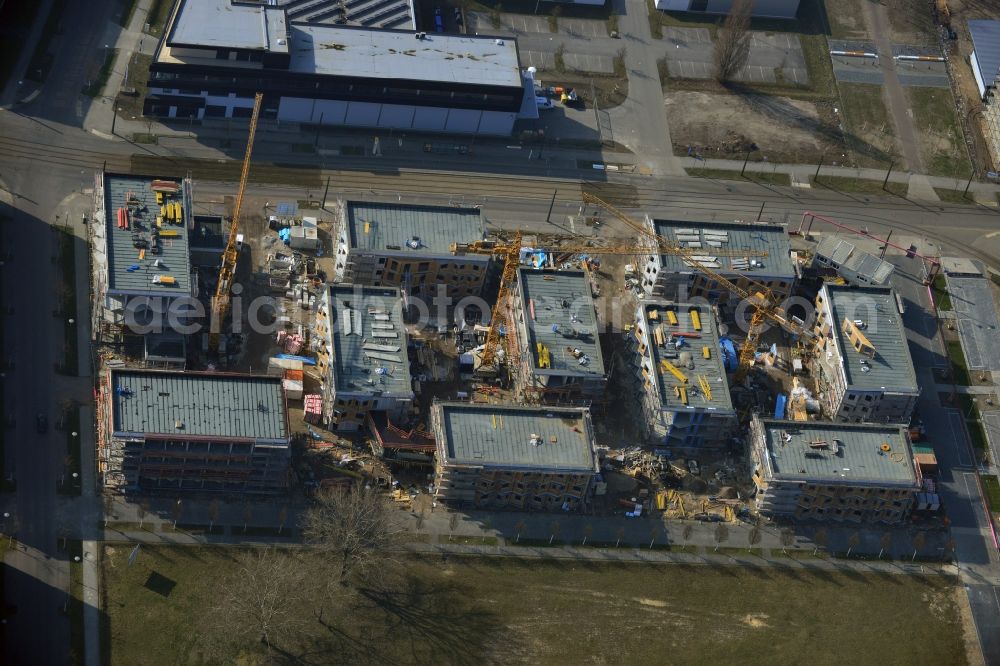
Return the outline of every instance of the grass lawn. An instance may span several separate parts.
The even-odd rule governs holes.
[[[68,227],[59,227],[59,265],[62,276],[58,316],[62,319],[64,332],[64,357],[62,363],[57,366],[57,371],[64,375],[77,376],[79,371],[77,338],[76,305],[76,269],[75,242],[76,238]]]
[[[81,495],[81,461],[80,438],[80,408],[74,405],[69,408],[66,416],[66,420],[64,424],[67,443],[67,450],[64,463],[63,484],[57,484],[58,493],[68,495]],[[74,479],[73,473],[79,475]]]
[[[826,176],[821,173],[818,179],[812,177],[811,182],[814,187],[826,188],[844,192],[905,196],[907,192],[907,183],[889,181],[883,190],[882,181],[855,178]]]
[[[986,498],[992,512],[996,513],[1000,513],[1000,479],[995,475],[980,475],[981,482],[986,495]]]
[[[937,305],[937,309],[941,311],[952,311],[952,306],[950,296],[946,287],[946,281],[945,276],[939,273],[935,278],[932,287],[934,298]]]
[[[129,67],[129,78],[128,87],[135,89],[136,95],[130,95],[118,94],[116,104],[120,119],[129,120],[142,118],[143,103],[148,91],[147,83],[152,56],[138,53],[133,55]]]
[[[968,370],[961,345],[959,341],[955,340],[951,341],[946,341],[946,350],[953,369],[954,380],[955,384],[966,386],[972,385],[971,379]]]
[[[973,205],[974,203],[971,197],[964,195],[962,191],[942,188],[934,188],[935,193],[936,193],[942,202]]]
[[[888,162],[897,157],[894,129],[882,96],[882,86],[866,84],[840,83],[841,112],[845,123],[847,142],[850,149],[856,153],[859,161],[863,160],[870,164],[888,167]]]
[[[688,168],[686,170],[689,176],[700,178],[707,178],[727,180],[746,180],[759,183],[784,186],[790,186],[791,182],[789,174],[780,173],[768,173],[747,171],[743,176],[739,171],[719,169],[699,168]]]
[[[326,600],[321,623],[304,607],[300,634],[278,645],[286,662],[295,663],[308,652],[308,663],[507,663],[511,664],[662,663],[667,653],[671,663],[799,663],[809,653],[811,663],[962,663],[964,649],[953,578],[795,571],[714,566],[604,564],[451,557],[446,561],[408,557],[391,589],[360,587],[343,591],[343,599]],[[107,614],[105,663],[145,665],[203,663],[195,646],[199,627],[211,607],[216,590],[210,582],[233,564],[234,550],[215,547],[143,547],[134,566],[126,566],[129,547],[106,547],[103,562]],[[888,640],[889,627],[921,627],[901,640]],[[631,638],[612,638],[612,627]]]
[[[929,174],[959,178],[967,178],[971,172],[971,166],[962,130],[950,88],[906,87],[920,144],[920,153],[923,160],[925,169]]]
[[[152,0],[147,16],[146,23],[149,27],[146,33],[157,37],[161,35],[170,11],[174,3],[169,0]]]

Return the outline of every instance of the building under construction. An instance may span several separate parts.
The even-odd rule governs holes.
[[[346,432],[358,430],[365,421],[368,411],[384,412],[393,423],[408,422],[414,399],[414,393],[408,357],[408,338],[403,323],[401,294],[398,289],[345,284],[328,286],[321,295],[314,322],[314,339],[318,341],[316,369],[322,390],[324,424],[332,430]]]
[[[290,435],[281,377],[210,373],[121,369],[105,373],[98,392],[98,449],[101,474],[106,488],[129,494],[190,492],[213,493],[272,494],[286,491],[289,485]]]
[[[816,298],[817,318],[815,326],[815,354],[819,370],[818,379],[824,410],[830,419],[839,422],[858,422],[908,424],[913,414],[920,392],[895,294],[891,287],[851,287],[827,283],[823,286]]]
[[[585,408],[527,407],[512,405],[480,405],[444,402],[432,406],[431,425],[437,448],[435,494],[439,500],[457,506],[545,511],[577,511],[583,509],[589,497],[599,464],[590,412]]]
[[[523,267],[518,272],[509,316],[511,335],[507,345],[516,344],[518,364],[513,375],[517,392],[532,401],[600,400],[604,395],[607,378],[599,337],[597,318],[588,275],[580,270],[539,270]]]
[[[648,231],[697,254],[692,256],[694,260],[742,288],[753,290],[752,282],[767,287],[778,301],[791,295],[798,273],[797,265],[792,261],[790,241],[784,228],[776,225],[737,223],[727,224],[657,220],[647,216],[645,222]],[[730,303],[730,290],[680,256],[656,253],[649,256],[642,278],[643,289],[651,296],[682,301],[695,297],[705,298],[723,308],[728,302],[732,309],[736,307],[736,298]],[[746,250],[746,256],[732,253]]]
[[[641,385],[639,396],[646,432],[663,445],[680,452],[695,452],[726,447],[737,422],[721,353],[718,328],[713,311],[708,305],[678,304],[646,300],[639,303],[636,314],[635,325],[629,343]]]
[[[187,323],[182,313],[172,307],[181,299],[197,297],[198,289],[195,275],[191,270],[189,238],[193,226],[191,181],[178,178],[157,178],[100,173],[95,178],[94,213],[90,229],[90,239],[93,280],[93,334],[99,342],[120,344],[142,335],[143,361],[150,366],[183,367],[186,357],[185,338],[175,327]]]
[[[754,415],[750,429],[750,448],[754,467],[753,480],[758,490],[756,504],[760,512],[769,516],[781,516],[807,520],[897,524],[906,520],[922,487],[920,471],[916,465],[907,430],[903,426],[817,422],[794,423],[763,418]]]
[[[490,255],[473,255],[453,256],[450,251],[451,243],[469,243],[483,239],[484,225],[479,209],[469,208],[347,201],[338,205],[336,219],[337,252],[335,274],[338,281],[366,285],[399,287],[405,297],[422,298],[432,314],[436,314],[434,298],[443,295],[453,304],[467,296],[480,294],[486,279],[491,259]]]

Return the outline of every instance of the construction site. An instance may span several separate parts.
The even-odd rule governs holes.
[[[235,197],[205,203],[193,199],[194,184],[184,178],[99,176],[93,228],[95,331],[104,368],[208,374],[221,381],[236,371],[252,382],[272,378],[281,388],[289,454],[283,484],[219,481],[217,463],[185,454],[186,465],[171,466],[162,452],[122,456],[125,441],[183,440],[179,433],[124,433],[110,406],[122,397],[113,380],[102,382],[101,467],[107,487],[138,494],[164,489],[256,493],[285,488],[306,493],[363,479],[392,492],[403,507],[438,501],[457,507],[725,520],[771,517],[774,502],[761,502],[761,461],[747,435],[754,417],[801,424],[877,423],[896,427],[909,439],[917,388],[887,263],[839,239],[757,222],[677,222],[624,211],[586,192],[569,234],[541,233],[530,228],[495,230],[479,209],[389,202],[326,200],[262,201],[246,188],[255,126],[252,122],[242,177]],[[158,321],[183,297],[211,315],[194,334],[179,332],[194,316],[176,316],[160,329],[136,327]],[[890,447],[912,470],[908,483],[927,492],[908,443]],[[201,437],[226,441],[235,435],[216,419],[207,419]],[[902,511],[865,513],[875,521],[899,520],[911,511],[908,503]],[[839,456],[852,448],[850,428],[838,440]],[[783,484],[822,483],[804,474]],[[155,477],[134,473],[137,467],[157,470]],[[820,454],[807,442],[802,457]]]

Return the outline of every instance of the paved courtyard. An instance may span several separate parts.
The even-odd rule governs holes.
[[[553,33],[550,30],[548,17],[519,14],[500,14],[500,27],[494,27],[489,14],[478,12],[468,12],[467,17],[468,29],[470,33],[506,36],[519,36],[527,34],[560,34],[584,40],[609,38],[606,22],[594,19],[560,18],[557,23],[557,32]]]
[[[753,32],[751,38],[749,61],[737,77],[741,81],[772,83],[778,82],[779,73],[783,82],[795,84],[807,84],[809,80],[808,72],[798,35],[784,33],[768,34],[761,32]],[[687,28],[669,27],[664,29],[663,41],[666,45],[665,54],[669,75],[680,78],[712,78],[714,74],[713,44],[709,31],[704,28]]]

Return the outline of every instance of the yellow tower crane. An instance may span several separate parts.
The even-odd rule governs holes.
[[[739,285],[697,260],[701,253],[682,246],[657,234],[612,205],[589,193],[582,193],[582,201],[601,207],[635,231],[650,240],[658,253],[681,257],[684,262],[753,307],[746,339],[740,351],[738,367],[734,379],[737,383],[743,380],[751,365],[764,324],[768,320],[780,326],[789,332],[804,338],[811,338],[811,333],[802,326],[789,318],[774,297],[770,288],[746,277],[748,288]],[[766,252],[760,253],[747,250],[738,252],[742,256],[767,256]],[[712,248],[712,254],[724,256],[717,248]],[[646,253],[652,248],[646,247]]]
[[[237,237],[239,232],[240,214],[248,178],[251,157],[263,94],[256,93],[250,121],[247,145],[243,161],[237,196],[234,203],[227,243],[223,253],[218,283],[212,302],[212,318],[209,339],[209,348],[213,353],[218,351],[220,332],[230,307],[232,287],[237,265],[238,257]]]

